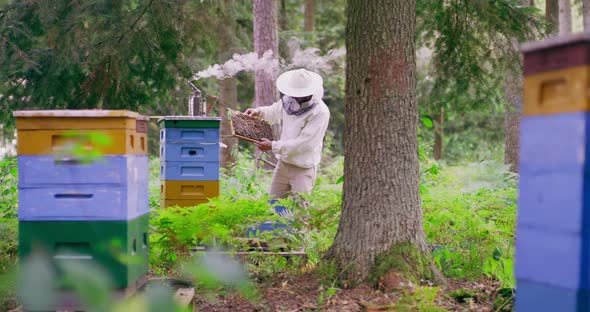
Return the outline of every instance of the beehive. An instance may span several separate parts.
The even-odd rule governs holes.
[[[516,272],[517,284],[516,311],[587,311],[590,307],[589,297],[590,285],[590,196],[588,168],[590,128],[590,104],[588,91],[590,87],[590,34],[577,34],[528,44],[523,47],[524,57],[524,116],[521,122],[519,200],[516,240]]]
[[[19,200],[19,255],[22,260],[37,251],[42,251],[49,255],[58,273],[59,265],[77,262],[83,265],[93,262],[103,268],[120,289],[134,285],[147,274],[149,257],[148,224],[149,220],[147,134],[147,117],[128,111],[88,110],[50,110],[46,111],[18,111],[14,113],[18,132]],[[119,247],[115,253],[110,243]]]
[[[159,119],[160,131],[160,157],[161,207],[180,206],[192,206],[207,202],[208,199],[219,195],[219,164],[220,118],[212,117],[195,117],[170,116]]]

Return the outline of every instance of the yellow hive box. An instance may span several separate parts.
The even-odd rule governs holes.
[[[18,130],[71,130],[75,129],[79,130],[86,129],[124,129],[137,130],[142,133],[149,118],[134,112],[123,110],[33,110],[31,111],[17,111],[13,114],[16,118],[16,126]]]
[[[208,201],[207,199],[161,199],[160,202],[160,207],[162,208],[166,208],[175,206],[184,207],[190,207],[205,203],[209,202]]]
[[[147,133],[138,133],[134,130],[122,129],[120,130],[17,130],[17,151],[18,155],[60,155],[61,153],[70,154],[69,150],[76,154],[75,150],[82,150],[81,153],[90,152],[96,152],[102,155],[119,155],[126,154],[147,155]]]
[[[21,155],[42,155],[64,153],[93,153],[109,155],[128,154],[136,154],[143,155],[147,154],[147,123],[149,118],[134,112],[123,110],[32,110],[30,111],[17,111],[13,114],[16,118],[18,141],[17,152]]]
[[[579,66],[569,68],[526,76],[524,80],[524,106],[523,111],[525,115],[538,115],[586,111],[590,111],[590,96],[589,92],[590,82],[590,66]]]
[[[161,190],[160,195],[162,199],[205,199],[219,196],[219,181],[171,181],[161,181]]]

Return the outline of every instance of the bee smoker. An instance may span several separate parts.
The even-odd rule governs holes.
[[[189,98],[188,105],[188,116],[207,116],[208,113],[211,112],[219,97],[211,95],[207,95],[203,98],[201,90],[197,87],[191,82],[189,80],[189,84],[193,90],[193,92]]]
[[[193,92],[189,98],[188,105],[188,116],[206,116],[206,104],[202,98],[202,91],[191,82],[189,80],[189,84],[193,90]]]

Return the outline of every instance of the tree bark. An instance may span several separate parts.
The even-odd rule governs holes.
[[[277,5],[276,0],[254,0],[253,8],[254,18],[254,42],[255,50],[259,57],[269,50],[272,51],[275,58],[278,56],[278,42],[277,19]],[[255,106],[257,107],[270,105],[276,101],[278,95],[275,84],[276,77],[276,73],[270,74],[262,70],[255,71]],[[263,157],[260,151],[256,148],[256,156],[257,164],[260,165],[260,158]],[[274,125],[273,128],[274,135],[278,137],[280,130],[279,125]],[[268,153],[270,162],[276,163],[276,159],[270,150]],[[271,166],[263,165],[267,169],[272,169]]]
[[[287,7],[286,0],[280,0],[279,21],[279,32],[284,32],[289,30],[289,16],[287,11]],[[279,37],[279,46],[278,51],[280,58],[285,59],[283,60],[288,60],[289,56],[289,51],[287,43],[288,39]]]
[[[277,57],[278,47],[277,18],[277,9],[276,0],[254,0],[254,40],[255,50],[260,58],[268,49],[273,52],[274,57]],[[270,105],[277,99],[277,93],[275,83],[276,75],[269,74],[263,70],[257,70],[255,73],[255,97],[256,107]]]
[[[413,246],[421,253],[426,251],[419,191],[419,167],[417,133],[418,111],[416,95],[415,32],[416,31],[415,0],[382,0],[378,1],[348,0],[346,85],[345,126],[345,154],[343,204],[338,231],[328,257],[336,261],[340,268],[350,268],[344,274],[348,280],[359,281],[366,279],[375,263],[375,258],[402,244]]]
[[[523,82],[520,71],[515,70],[507,73],[507,76],[505,88],[505,99],[507,106],[504,123],[505,133],[505,164],[508,165],[511,172],[518,173],[519,153],[520,121],[522,113],[522,99],[523,101],[522,88]]]
[[[545,15],[547,23],[549,24],[549,33],[552,34],[557,34],[559,31],[559,0],[546,0],[546,15]]]
[[[519,155],[520,127],[520,121],[522,114],[522,110],[523,94],[522,90],[523,86],[522,72],[520,70],[522,61],[519,55],[518,63],[511,66],[507,74],[505,82],[505,100],[506,106],[504,124],[505,143],[504,156],[504,163],[509,166],[510,172],[518,173]],[[513,38],[512,45],[515,54],[519,54],[519,44],[517,40]],[[524,0],[520,0],[520,5],[528,5],[530,1]]]
[[[314,30],[314,26],[315,6],[315,0],[305,0],[304,11],[304,31],[306,32],[310,32]]]
[[[237,139],[231,136],[230,122],[226,114],[226,109],[237,109],[237,85],[236,78],[232,77],[218,81],[219,99],[218,105],[220,115],[222,118],[220,126],[221,142],[225,144],[227,148],[220,148],[220,165],[228,169],[235,164],[235,154],[237,147]],[[228,12],[227,8],[231,7],[233,1],[229,0],[224,0],[220,2],[219,12],[219,21],[217,29],[219,38],[218,53],[219,60],[223,62],[228,59],[236,52],[234,35],[236,27],[235,17],[231,16]]]
[[[287,31],[289,27],[288,26],[288,17],[286,4],[286,0],[281,0],[280,21],[279,19],[280,29],[282,31]]]
[[[583,8],[583,28],[586,32],[590,31],[590,0],[583,0],[583,4],[582,2]]]
[[[434,157],[436,161],[442,159],[443,152],[444,126],[444,109],[441,107],[439,113],[435,115],[433,119],[434,125]]]
[[[570,0],[559,0],[559,34],[567,34],[572,32],[571,8],[571,4]]]

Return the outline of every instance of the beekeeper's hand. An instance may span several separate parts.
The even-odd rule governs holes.
[[[260,113],[255,109],[251,108],[249,108],[244,112],[246,115],[253,116],[259,116]]]
[[[254,144],[262,151],[267,151],[272,149],[272,142],[269,140],[265,138],[262,139],[256,143]]]

